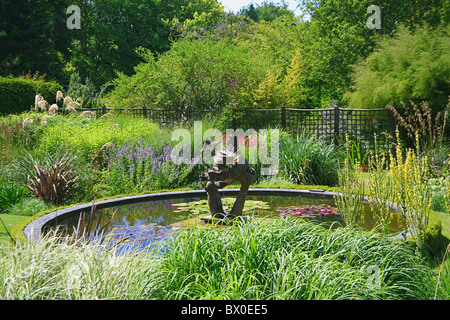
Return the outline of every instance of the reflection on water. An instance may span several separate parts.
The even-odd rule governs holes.
[[[177,233],[182,227],[176,224],[193,216],[192,212],[180,210],[175,204],[194,202],[207,206],[205,199],[198,197],[191,197],[147,202],[123,205],[115,207],[94,210],[92,216],[90,211],[72,215],[58,219],[46,227],[45,233],[58,227],[58,232],[65,234],[83,233],[88,236],[120,251],[129,250],[151,249],[166,250],[166,240]],[[305,219],[316,223],[320,223],[337,227],[344,224],[335,206],[333,199],[325,198],[311,198],[303,196],[249,196],[247,200],[266,202],[262,209],[258,206],[254,206],[247,211],[249,216],[272,218],[288,217],[294,219]],[[377,224],[369,207],[365,207],[365,229],[370,230]],[[389,227],[392,232],[401,231],[401,222],[397,214]],[[205,210],[200,211],[203,215]]]

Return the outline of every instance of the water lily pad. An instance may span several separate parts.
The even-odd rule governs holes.
[[[207,200],[198,200],[187,203],[171,204],[175,208],[174,212],[180,213],[185,212],[190,213],[196,215],[202,213],[209,213],[210,209]],[[243,211],[246,212],[250,212],[253,210],[260,210],[271,209],[267,202],[262,201],[258,200],[246,200]],[[227,197],[222,199],[222,207],[227,214],[232,208],[236,200],[235,198]]]

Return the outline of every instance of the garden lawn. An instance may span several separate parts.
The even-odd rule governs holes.
[[[441,220],[442,226],[442,230],[441,232],[444,237],[447,238],[447,241],[450,240],[450,214],[446,212],[438,212],[436,211],[437,214]]]
[[[0,223],[0,247],[4,246],[9,244],[10,238],[8,234],[12,230],[13,226],[22,221],[23,221],[30,218],[26,216],[17,215],[5,214],[1,214],[0,219],[4,222],[2,223]],[[3,223],[5,224],[5,226],[4,227]],[[5,228],[6,225],[7,230]]]

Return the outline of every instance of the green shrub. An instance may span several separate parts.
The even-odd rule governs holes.
[[[20,113],[34,108],[35,98],[36,93],[38,93],[44,97],[49,103],[53,103],[56,99],[56,92],[63,87],[55,82],[48,82],[41,80],[38,81],[29,79],[5,77],[0,77],[0,94],[1,100],[0,107],[0,114]]]

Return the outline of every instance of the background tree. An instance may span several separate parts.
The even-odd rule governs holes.
[[[68,6],[68,0],[55,0],[51,2],[43,0],[1,0],[0,5],[0,43],[0,75],[5,76],[10,75],[17,76],[23,74],[27,74],[30,69],[33,73],[38,72],[47,74],[47,78],[52,79],[62,80],[63,76],[62,70],[69,57],[68,47],[71,41],[66,24],[65,10]]]
[[[294,13],[288,9],[288,4],[283,0],[280,2],[282,3],[277,3],[266,1],[259,5],[257,4],[255,5],[252,3],[240,9],[239,14],[247,17],[252,20],[256,22],[265,21],[273,21],[279,17],[284,16],[288,16],[293,17]]]

